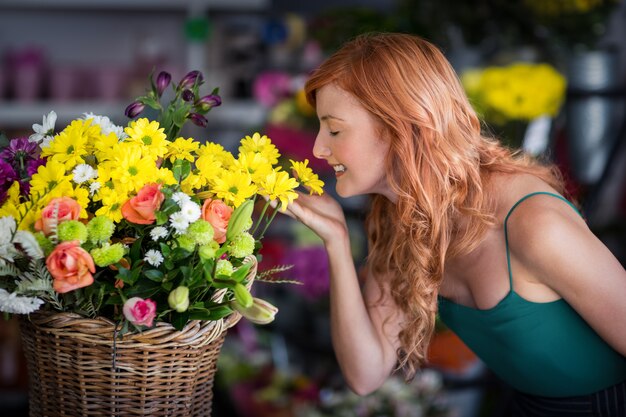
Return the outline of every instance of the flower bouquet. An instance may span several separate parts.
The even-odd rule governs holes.
[[[71,412],[87,415],[209,415],[215,361],[227,328],[235,324],[241,315],[258,324],[271,323],[277,309],[264,300],[251,296],[252,281],[275,281],[272,270],[256,274],[256,261],[263,235],[278,210],[284,210],[297,196],[295,189],[301,185],[321,194],[323,184],[304,162],[290,161],[295,178],[278,165],[280,154],[267,136],[256,133],[241,140],[237,157],[218,144],[178,136],[187,120],[206,127],[205,113],[222,103],[217,90],[200,98],[202,74],[193,70],[175,85],[166,71],[159,74],[146,94],[127,107],[126,115],[133,119],[126,127],[117,126],[107,117],[86,113],[55,134],[55,112],[46,116],[30,138],[13,138],[0,155],[0,312],[31,315],[21,323],[31,382],[31,413],[46,415]],[[156,119],[138,118],[147,105],[157,111]],[[165,91],[171,83],[174,97],[165,107],[161,104]]]

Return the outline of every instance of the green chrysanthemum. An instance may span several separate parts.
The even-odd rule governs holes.
[[[245,232],[238,235],[230,242],[229,247],[229,251],[232,256],[240,258],[250,255],[253,253],[255,245],[255,238],[249,233]]]
[[[199,256],[204,260],[212,259],[215,258],[217,250],[219,249],[219,244],[213,240],[214,241],[212,241],[205,245],[201,245],[198,250]]]
[[[90,241],[95,244],[101,243],[108,242],[112,235],[114,231],[115,227],[114,223],[109,217],[105,216],[97,216],[91,219],[87,225],[88,236]]]
[[[54,248],[55,247],[53,243],[41,232],[36,232],[38,233],[34,233],[34,237],[46,256],[50,254]]]
[[[229,261],[225,259],[219,259],[216,265],[216,273],[215,271],[216,276],[220,275],[224,275],[228,276],[232,275],[234,269],[233,266],[230,261]]]
[[[190,252],[194,251],[196,247],[196,243],[193,239],[186,235],[181,235],[183,236],[179,236],[176,240],[178,244],[178,246]]]
[[[199,219],[190,225],[187,230],[185,235],[197,244],[200,245],[206,245],[213,241],[214,234],[214,230],[211,224],[203,219]]]
[[[60,223],[57,228],[57,235],[59,240],[64,241],[70,241],[77,240],[82,243],[86,242],[88,237],[88,233],[87,229],[85,225],[79,221],[75,220],[68,220]]]
[[[120,243],[116,243],[112,245],[106,244],[99,248],[95,248],[90,251],[96,265],[103,267],[107,266],[119,261],[124,255],[125,251],[124,246]]]

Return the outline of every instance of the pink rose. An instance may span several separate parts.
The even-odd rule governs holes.
[[[46,260],[46,265],[53,279],[53,289],[59,293],[65,293],[73,290],[91,285],[94,281],[92,273],[95,273],[95,267],[93,259],[89,253],[80,247],[80,242],[77,240],[60,243],[55,247]]]
[[[214,240],[220,244],[225,242],[228,223],[233,211],[233,209],[220,200],[214,200],[208,199],[204,201],[202,208],[202,219],[209,222],[213,226],[214,232]]]
[[[128,321],[137,326],[144,325],[148,327],[152,327],[154,319],[156,315],[156,303],[149,299],[143,299],[139,297],[132,297],[125,302],[123,308],[123,314]]]
[[[41,213],[41,218],[36,221],[34,226],[36,231],[42,231],[47,236],[51,234],[53,229],[61,222],[67,220],[78,220],[81,210],[80,205],[74,199],[67,197],[59,197],[51,200]]]
[[[162,192],[160,192],[161,185],[152,183],[146,185],[139,191],[137,195],[126,202],[121,209],[123,217],[129,222],[137,224],[152,224],[156,221],[155,213],[159,208],[165,197]]]

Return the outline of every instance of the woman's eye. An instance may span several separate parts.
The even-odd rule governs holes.
[[[331,131],[329,133],[331,136],[335,136],[340,132],[336,131]]]

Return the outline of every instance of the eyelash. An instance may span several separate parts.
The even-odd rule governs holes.
[[[336,131],[331,131],[329,133],[331,136],[335,136],[340,132]]]

